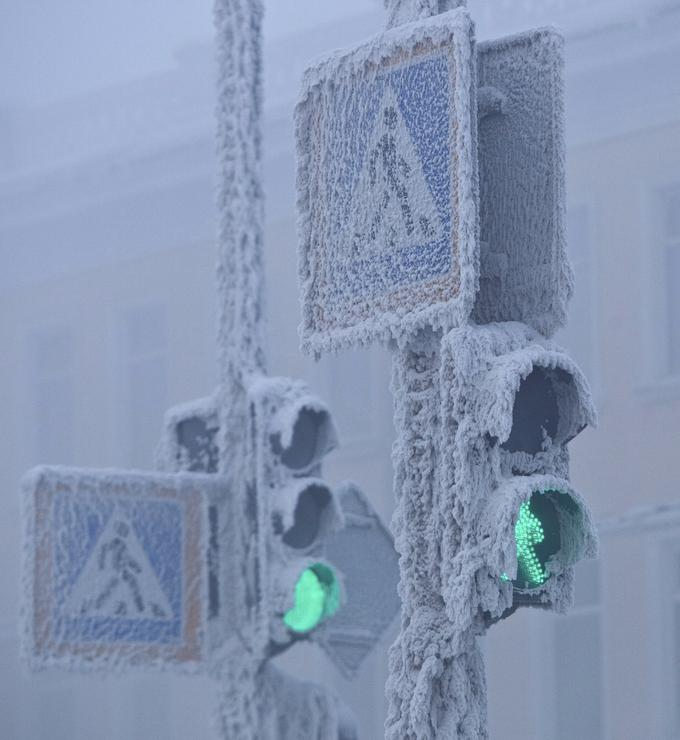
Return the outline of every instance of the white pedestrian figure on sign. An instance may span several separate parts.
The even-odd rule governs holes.
[[[441,235],[441,222],[414,143],[406,125],[395,92],[389,86],[384,95],[363,168],[359,176],[354,194],[352,211],[356,215],[352,245],[353,256],[357,257],[368,250],[405,248],[430,243]]]
[[[103,590],[95,601],[95,608],[100,609],[118,588],[122,581],[126,584],[131,593],[133,600],[138,612],[144,612],[144,603],[136,576],[141,573],[141,566],[129,553],[126,539],[129,533],[129,527],[126,523],[121,521],[113,525],[117,536],[103,545],[99,552],[98,562],[100,571],[107,571],[107,558],[110,562],[110,568],[114,573]],[[121,616],[127,615],[127,606],[125,601],[120,601],[116,608],[116,615]]]
[[[171,610],[153,569],[130,523],[120,514],[111,520],[102,534],[100,541],[78,579],[70,598],[75,613],[81,616],[100,617],[167,619]]]

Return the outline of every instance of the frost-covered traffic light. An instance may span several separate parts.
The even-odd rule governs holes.
[[[586,504],[569,481],[568,442],[586,426],[595,422],[595,414],[586,380],[574,362],[563,351],[525,324],[509,322],[455,329],[444,338],[441,363],[443,404],[442,460],[445,496],[449,496],[451,524],[446,530],[444,548],[455,555],[443,561],[444,594],[450,609],[455,609],[462,590],[467,590],[468,601],[485,621],[494,621],[520,605],[544,606],[564,611],[571,602],[574,563],[596,554],[596,536]]]
[[[321,460],[339,444],[330,409],[301,382],[283,378],[259,377],[248,388],[248,421],[244,430],[250,451],[246,472],[249,502],[245,522],[250,528],[252,544],[247,572],[257,617],[253,635],[262,661],[302,639],[314,639],[346,677],[352,678],[399,611],[397,555],[391,537],[360,488],[348,481],[332,490],[321,477]],[[220,434],[219,398],[217,394],[176,406],[167,412],[157,459],[164,471],[218,473]],[[228,554],[218,533],[229,531],[216,507],[209,512],[213,533],[210,552],[213,612],[219,611],[221,583],[217,567]]]
[[[341,601],[341,580],[336,568],[322,557],[323,539],[342,526],[342,513],[335,492],[320,478],[322,458],[337,445],[337,434],[329,410],[319,399],[309,394],[303,383],[281,378],[263,378],[252,384],[249,394],[253,435],[253,486],[257,493],[254,512],[262,529],[261,539],[263,571],[262,594],[266,612],[262,617],[268,621],[269,649],[275,653],[294,641],[310,636],[314,630],[338,611]]]

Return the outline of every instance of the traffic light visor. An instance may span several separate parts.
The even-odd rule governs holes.
[[[270,439],[272,450],[283,466],[295,474],[304,474],[320,462],[324,455],[337,446],[337,433],[329,411],[317,399],[303,399],[291,406],[284,406],[273,421],[273,427]]]
[[[484,515],[480,520],[482,540],[488,549],[489,576],[497,582],[512,582],[514,593],[548,594],[548,600],[557,600],[565,579],[570,580],[573,567],[583,557],[595,557],[597,550],[597,539],[587,506],[566,480],[550,475],[515,476],[498,487],[491,496]]]
[[[477,394],[479,405],[476,412],[481,428],[500,443],[501,448],[507,452],[535,455],[553,446],[566,444],[587,426],[596,425],[596,416],[587,382],[576,364],[564,353],[535,344],[506,354],[494,359]]]
[[[322,480],[314,478],[296,478],[292,484],[273,494],[272,511],[274,534],[280,535],[284,545],[298,551],[307,550],[317,545],[320,540],[342,525],[342,514],[335,496],[331,490]]]

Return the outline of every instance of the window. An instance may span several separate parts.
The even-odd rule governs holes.
[[[568,232],[568,249],[575,276],[575,291],[569,306],[569,314],[567,326],[557,335],[557,341],[567,349],[591,383],[594,383],[594,352],[595,332],[593,282],[594,260],[590,235],[590,217],[587,207],[580,206],[569,210],[567,220]]]
[[[603,691],[603,680],[599,561],[585,559],[576,566],[576,587],[574,607],[567,615],[556,617],[554,623],[554,655],[556,739],[561,740],[573,740],[579,738],[590,740],[598,740],[603,737],[602,697]]]
[[[163,416],[167,406],[167,345],[165,312],[160,306],[147,305],[129,310],[125,317],[125,346],[127,361],[127,393],[129,428],[129,441],[128,454],[129,464],[138,468],[148,468],[153,466],[155,449],[159,441]]]
[[[68,464],[74,462],[74,382],[73,337],[69,329],[62,327],[50,327],[36,331],[29,339],[29,377],[32,399],[32,416],[30,428],[33,435],[32,449],[36,463]]]
[[[663,271],[664,311],[666,316],[665,327],[665,337],[667,369],[669,375],[680,375],[680,301],[678,297],[678,287],[680,283],[680,185],[666,190],[661,193],[661,216],[660,220],[661,232],[661,267]]]

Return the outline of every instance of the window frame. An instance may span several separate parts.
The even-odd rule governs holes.
[[[680,178],[674,174],[666,178],[643,184],[643,215],[642,232],[645,237],[643,246],[644,252],[640,261],[640,270],[643,283],[641,293],[641,306],[643,313],[642,330],[642,378],[637,390],[638,394],[650,401],[662,402],[680,396],[680,371],[672,374],[670,366],[670,333],[668,309],[669,295],[666,279],[666,260],[667,250],[662,222],[664,216],[662,201],[670,191],[680,190]]]
[[[680,567],[678,569],[676,587],[672,594],[668,588],[668,578],[664,576],[664,565],[674,558],[680,566],[680,521],[662,522],[651,532],[647,534],[647,546],[651,556],[648,560],[650,591],[648,598],[662,606],[656,612],[651,634],[654,669],[652,673],[652,690],[654,695],[658,697],[661,710],[657,714],[657,722],[653,736],[665,740],[672,740],[680,736],[680,703],[676,704],[676,699],[680,694],[680,664],[676,663],[675,657],[680,651],[680,632],[675,636],[675,630],[673,610],[676,605],[680,606]],[[659,537],[659,527],[670,527]],[[673,649],[668,648],[672,640]]]

